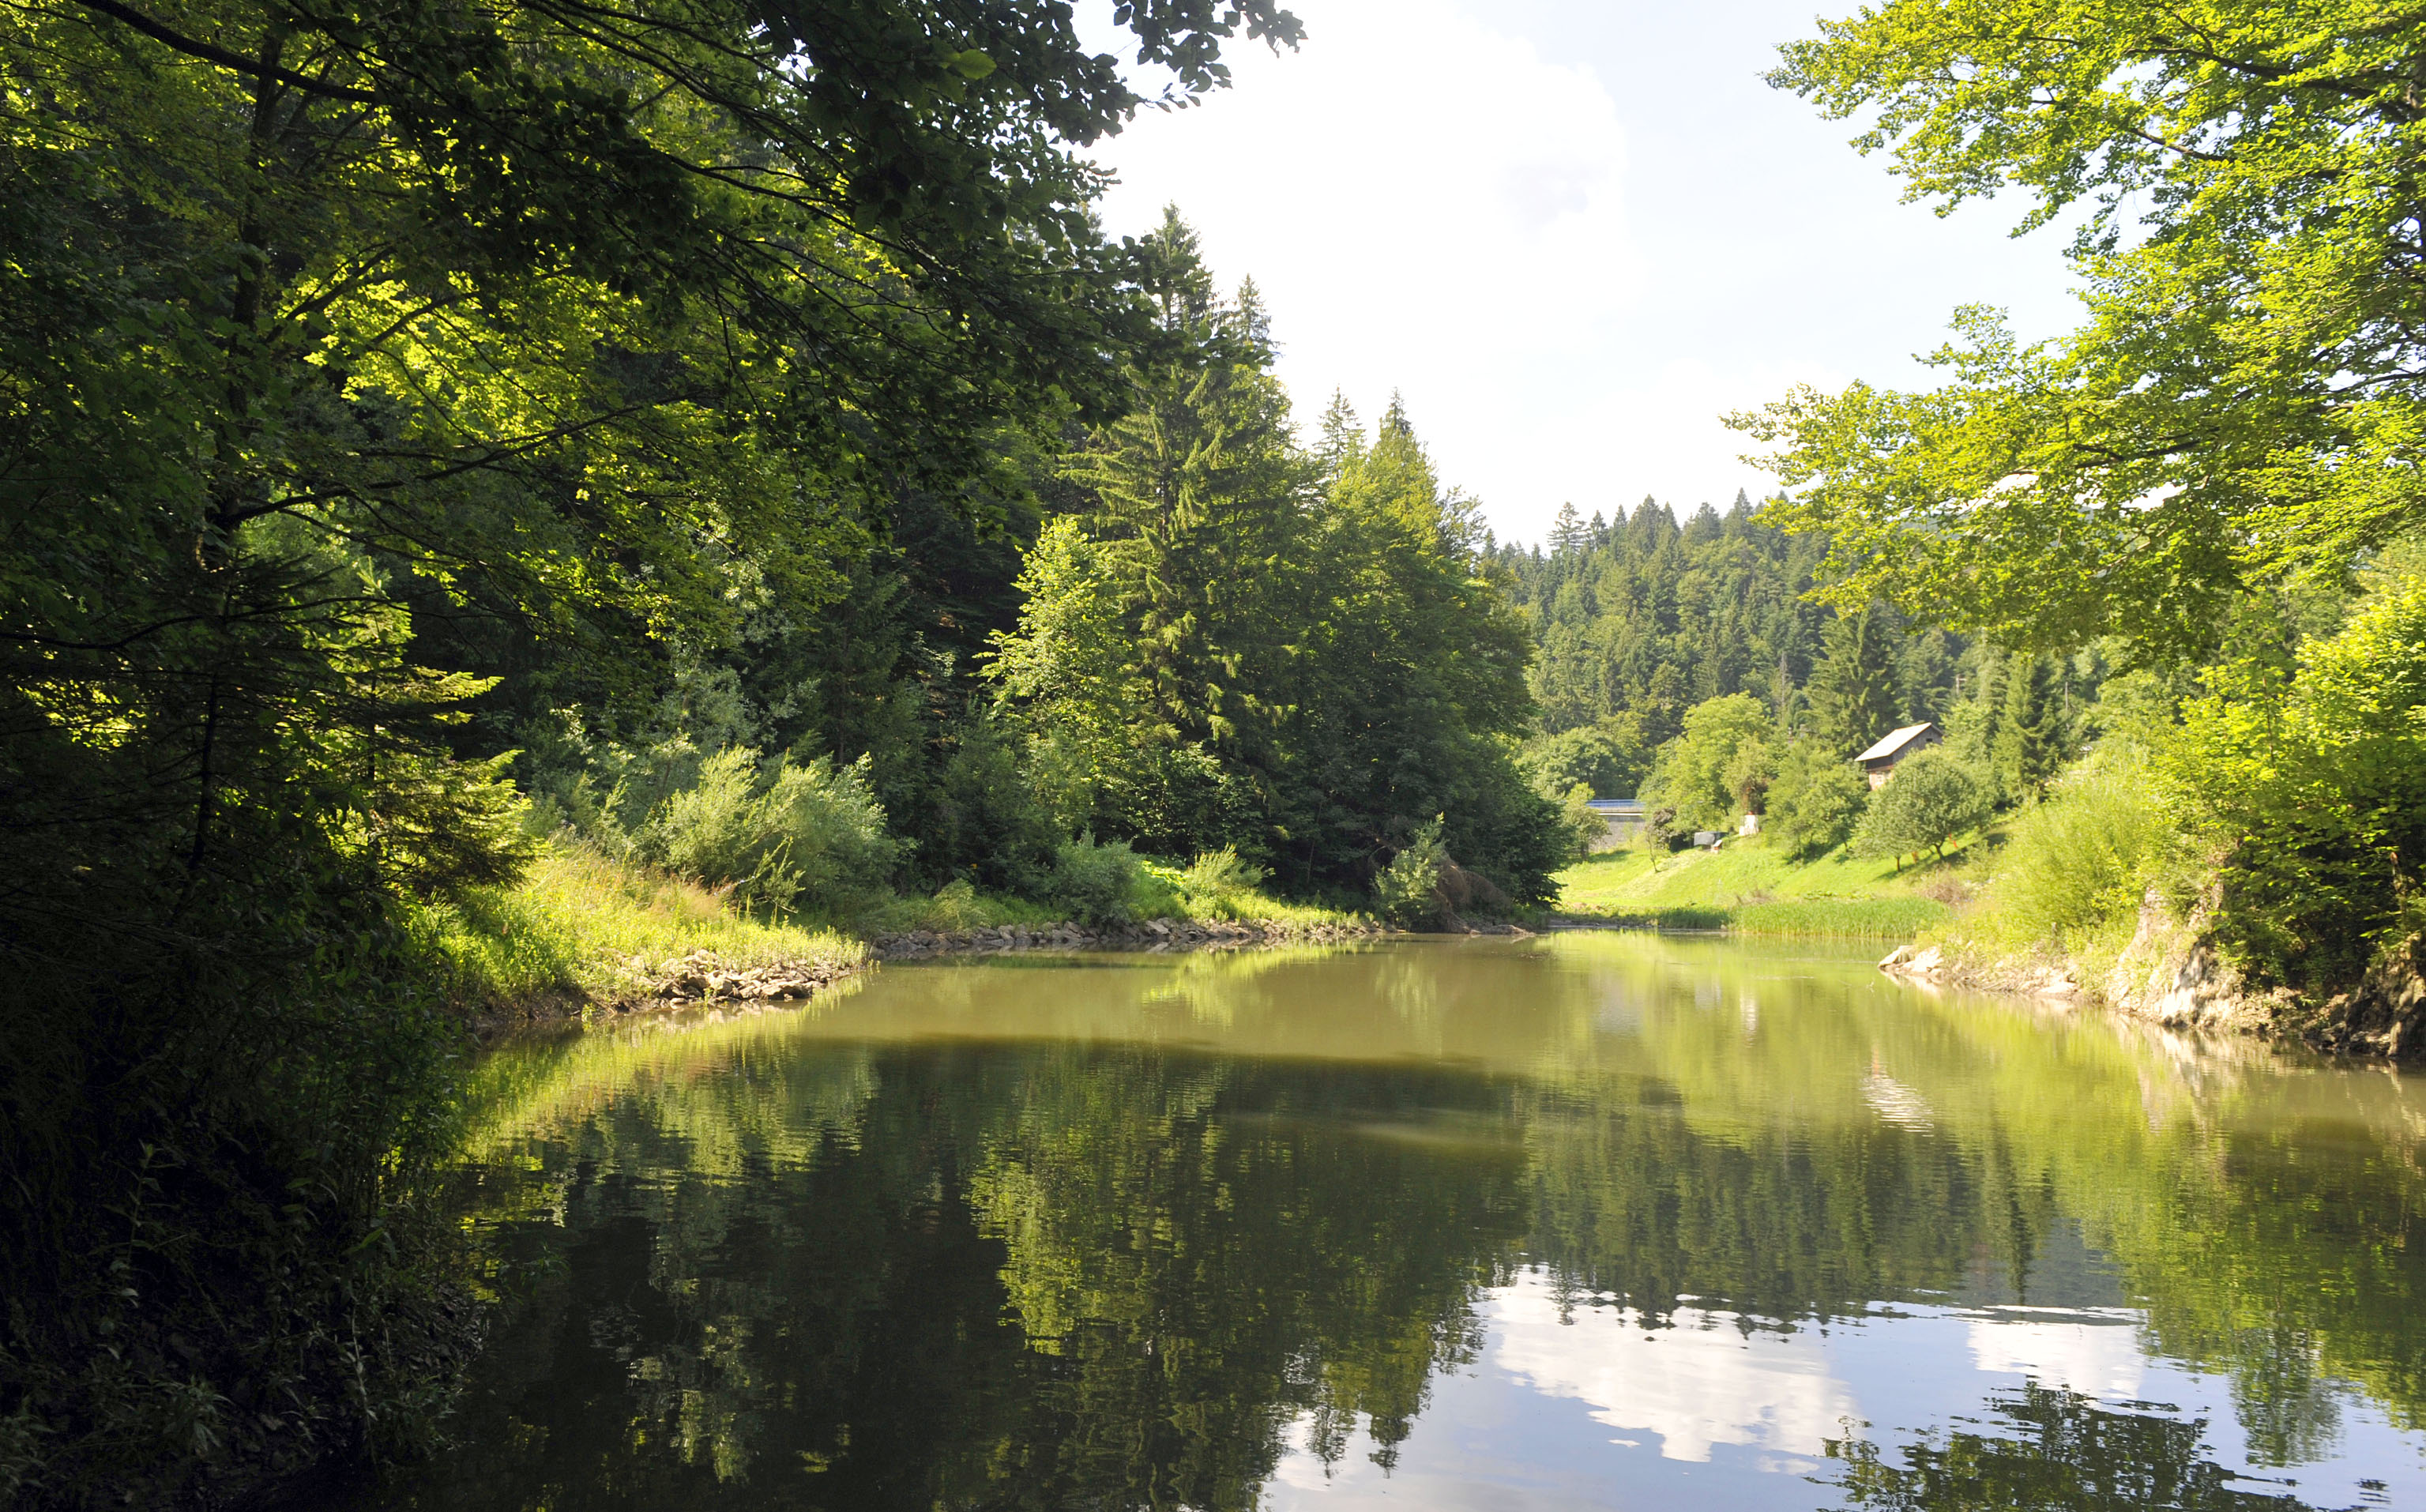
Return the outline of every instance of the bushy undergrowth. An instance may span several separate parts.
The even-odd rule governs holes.
[[[704,756],[685,740],[671,740],[636,753],[607,746],[590,756],[590,767],[549,784],[542,811],[607,855],[638,860],[725,892],[737,908],[773,918],[803,913],[826,921],[848,923],[887,899],[903,847],[886,832],[886,814],[870,790],[866,761],[840,767],[825,756],[800,763],[784,755],[768,760],[747,746],[726,746]]]
[[[384,891],[360,869],[251,814],[231,814],[218,831],[223,875],[95,866],[50,898],[37,935],[21,911],[0,923],[11,996],[0,1040],[0,1504],[29,1507],[224,1504],[329,1455],[409,1452],[432,1440],[470,1331],[449,1225],[429,1203],[429,1177],[447,1140],[461,1027],[417,978],[413,950],[391,921]]]
[[[1986,892],[1963,919],[1961,939],[2007,952],[2036,948],[2110,955],[2130,937],[2147,887],[2170,854],[2171,828],[2149,774],[2145,752],[2121,741],[2101,748],[2012,818]]]
[[[1419,928],[1438,921],[1440,913],[1439,890],[1448,859],[1442,837],[1443,822],[1437,818],[1419,828],[1408,844],[1400,848],[1374,880],[1378,909],[1385,920],[1399,928]]]
[[[2289,685],[2257,668],[2240,669],[2224,690],[2191,705],[2179,739],[2169,746],[2159,768],[2174,804],[2199,842],[2221,854],[2220,896],[2212,923],[2219,942],[2240,968],[2260,984],[2325,992],[2354,984],[2371,965],[2413,949],[2426,927],[2420,889],[2426,889],[2426,577],[2391,580],[2360,606],[2338,635],[2307,643]]]
[[[1057,850],[1055,870],[1042,890],[1042,901],[1076,922],[1097,925],[1128,923],[1135,916],[1136,894],[1142,872],[1140,860],[1124,841],[1098,842],[1090,835],[1063,842]]]

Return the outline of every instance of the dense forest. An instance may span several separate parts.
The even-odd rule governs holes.
[[[2103,639],[2064,656],[2014,647],[1911,620],[1884,602],[1842,611],[1816,600],[1828,538],[1786,532],[1740,495],[1723,516],[1706,503],[1680,527],[1671,507],[1650,498],[1615,522],[1561,509],[1548,548],[1496,547],[1492,557],[1533,627],[1538,649],[1529,674],[1538,723],[1518,761],[1545,796],[1562,799],[1576,789],[1651,799],[1662,838],[1734,822],[1745,811],[1774,819],[1784,842],[1811,854],[1848,841],[1867,802],[1848,757],[1900,725],[1936,723],[1991,805],[2010,808],[2029,800],[2101,730],[2095,711],[2115,649]]]
[[[607,875],[679,880],[710,910],[866,934],[949,906],[1120,920],[1154,859],[1207,899],[1273,891],[1367,908],[1391,877],[1418,906],[1452,864],[1503,907],[1543,900],[1574,833],[1512,764],[1528,716],[1524,627],[1487,576],[1470,502],[1442,485],[1398,408],[1368,432],[1343,405],[1302,446],[1253,286],[1221,297],[1177,216],[1144,239],[1108,240],[1092,214],[1105,179],[1080,154],[1143,107],[1177,107],[1225,81],[1224,45],[1294,45],[1298,22],[1266,1],[1151,0],[1121,10],[1149,99],[1076,33],[1071,8],[851,0],[799,7],[404,6],[340,15],[249,1],[7,10],[0,236],[0,933],[10,1010],[0,1017],[0,1488],[36,1504],[228,1500],[315,1461],[426,1445],[476,1327],[429,1176],[449,1146],[474,987],[581,920],[512,890],[573,847]]]

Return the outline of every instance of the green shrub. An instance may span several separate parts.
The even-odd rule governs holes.
[[[2069,946],[2083,937],[2135,922],[2142,899],[2170,832],[2148,772],[2144,752],[2120,742],[2101,748],[2059,779],[2043,798],[2014,816],[1992,879],[1989,907],[2003,930],[2020,938]]]
[[[1561,818],[1572,846],[1566,859],[1578,860],[1592,854],[1593,847],[1603,840],[1609,833],[1609,824],[1603,816],[1591,807],[1593,789],[1579,783],[1568,789],[1561,805]]]
[[[1438,921],[1440,907],[1438,891],[1448,854],[1442,838],[1443,820],[1437,817],[1419,828],[1408,845],[1399,850],[1390,864],[1379,872],[1375,881],[1378,909],[1385,920],[1399,928],[1411,929]]]
[[[2254,675],[2187,708],[2184,728],[2161,756],[2160,774],[2174,805],[2223,857],[2215,929],[2226,954],[2259,983],[2330,990],[2357,980],[2373,959],[2416,936],[2426,854],[2426,579],[2395,580],[2362,603],[2340,633],[2303,647],[2296,675],[2288,690]]]
[[[693,784],[671,792],[650,813],[631,840],[639,858],[714,887],[730,887],[736,905],[776,915],[806,910],[835,918],[849,918],[884,897],[887,879],[899,858],[899,844],[885,834],[885,813],[869,789],[865,761],[838,770],[824,756],[801,766],[780,756],[762,772],[755,751],[729,746],[702,762]]]
[[[1900,762],[1888,781],[1873,794],[1854,834],[1854,848],[1865,855],[1900,857],[1933,850],[1942,856],[1945,846],[1958,836],[1987,821],[1994,809],[1994,795],[1987,784],[1956,758],[1938,751],[1924,751]]]
[[[1269,874],[1262,869],[1240,858],[1233,848],[1201,854],[1179,877],[1178,884],[1192,915],[1236,919],[1247,917],[1262,900],[1259,892]]]
[[[1096,842],[1091,834],[1063,842],[1057,850],[1054,870],[1043,887],[1043,901],[1064,911],[1074,920],[1096,925],[1127,923],[1137,915],[1136,892],[1143,874],[1141,863],[1125,841]]]
[[[1870,793],[1866,775],[1856,764],[1814,742],[1801,741],[1789,747],[1768,791],[1763,828],[1775,844],[1795,859],[1811,859],[1847,842],[1868,805]]]

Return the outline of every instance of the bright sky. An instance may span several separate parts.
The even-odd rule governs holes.
[[[1970,204],[1949,219],[1900,202],[1901,183],[1846,145],[1855,129],[1760,81],[1780,42],[1813,32],[1811,0],[1287,0],[1309,32],[1299,53],[1234,48],[1235,86],[1198,109],[1146,115],[1094,155],[1123,178],[1103,207],[1113,235],[1148,231],[1177,202],[1225,284],[1251,274],[1265,294],[1300,423],[1309,427],[1335,386],[1372,422],[1397,388],[1448,481],[1478,496],[1502,539],[1540,541],[1561,501],[1609,512],[1653,494],[1684,509],[1774,491],[1773,480],[1737,459],[1749,446],[1718,417],[1779,397],[1792,382],[1921,384],[1912,354],[1937,347],[1955,306],[1979,301],[2007,308],[2024,337],[2057,334],[2077,323],[2058,232],[2010,239],[2020,201]]]

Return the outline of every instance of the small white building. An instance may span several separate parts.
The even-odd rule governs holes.
[[[1933,723],[1923,723],[1896,729],[1854,758],[1864,766],[1871,789],[1877,789],[1885,784],[1900,762],[1913,754],[1939,742],[1943,734]]]

